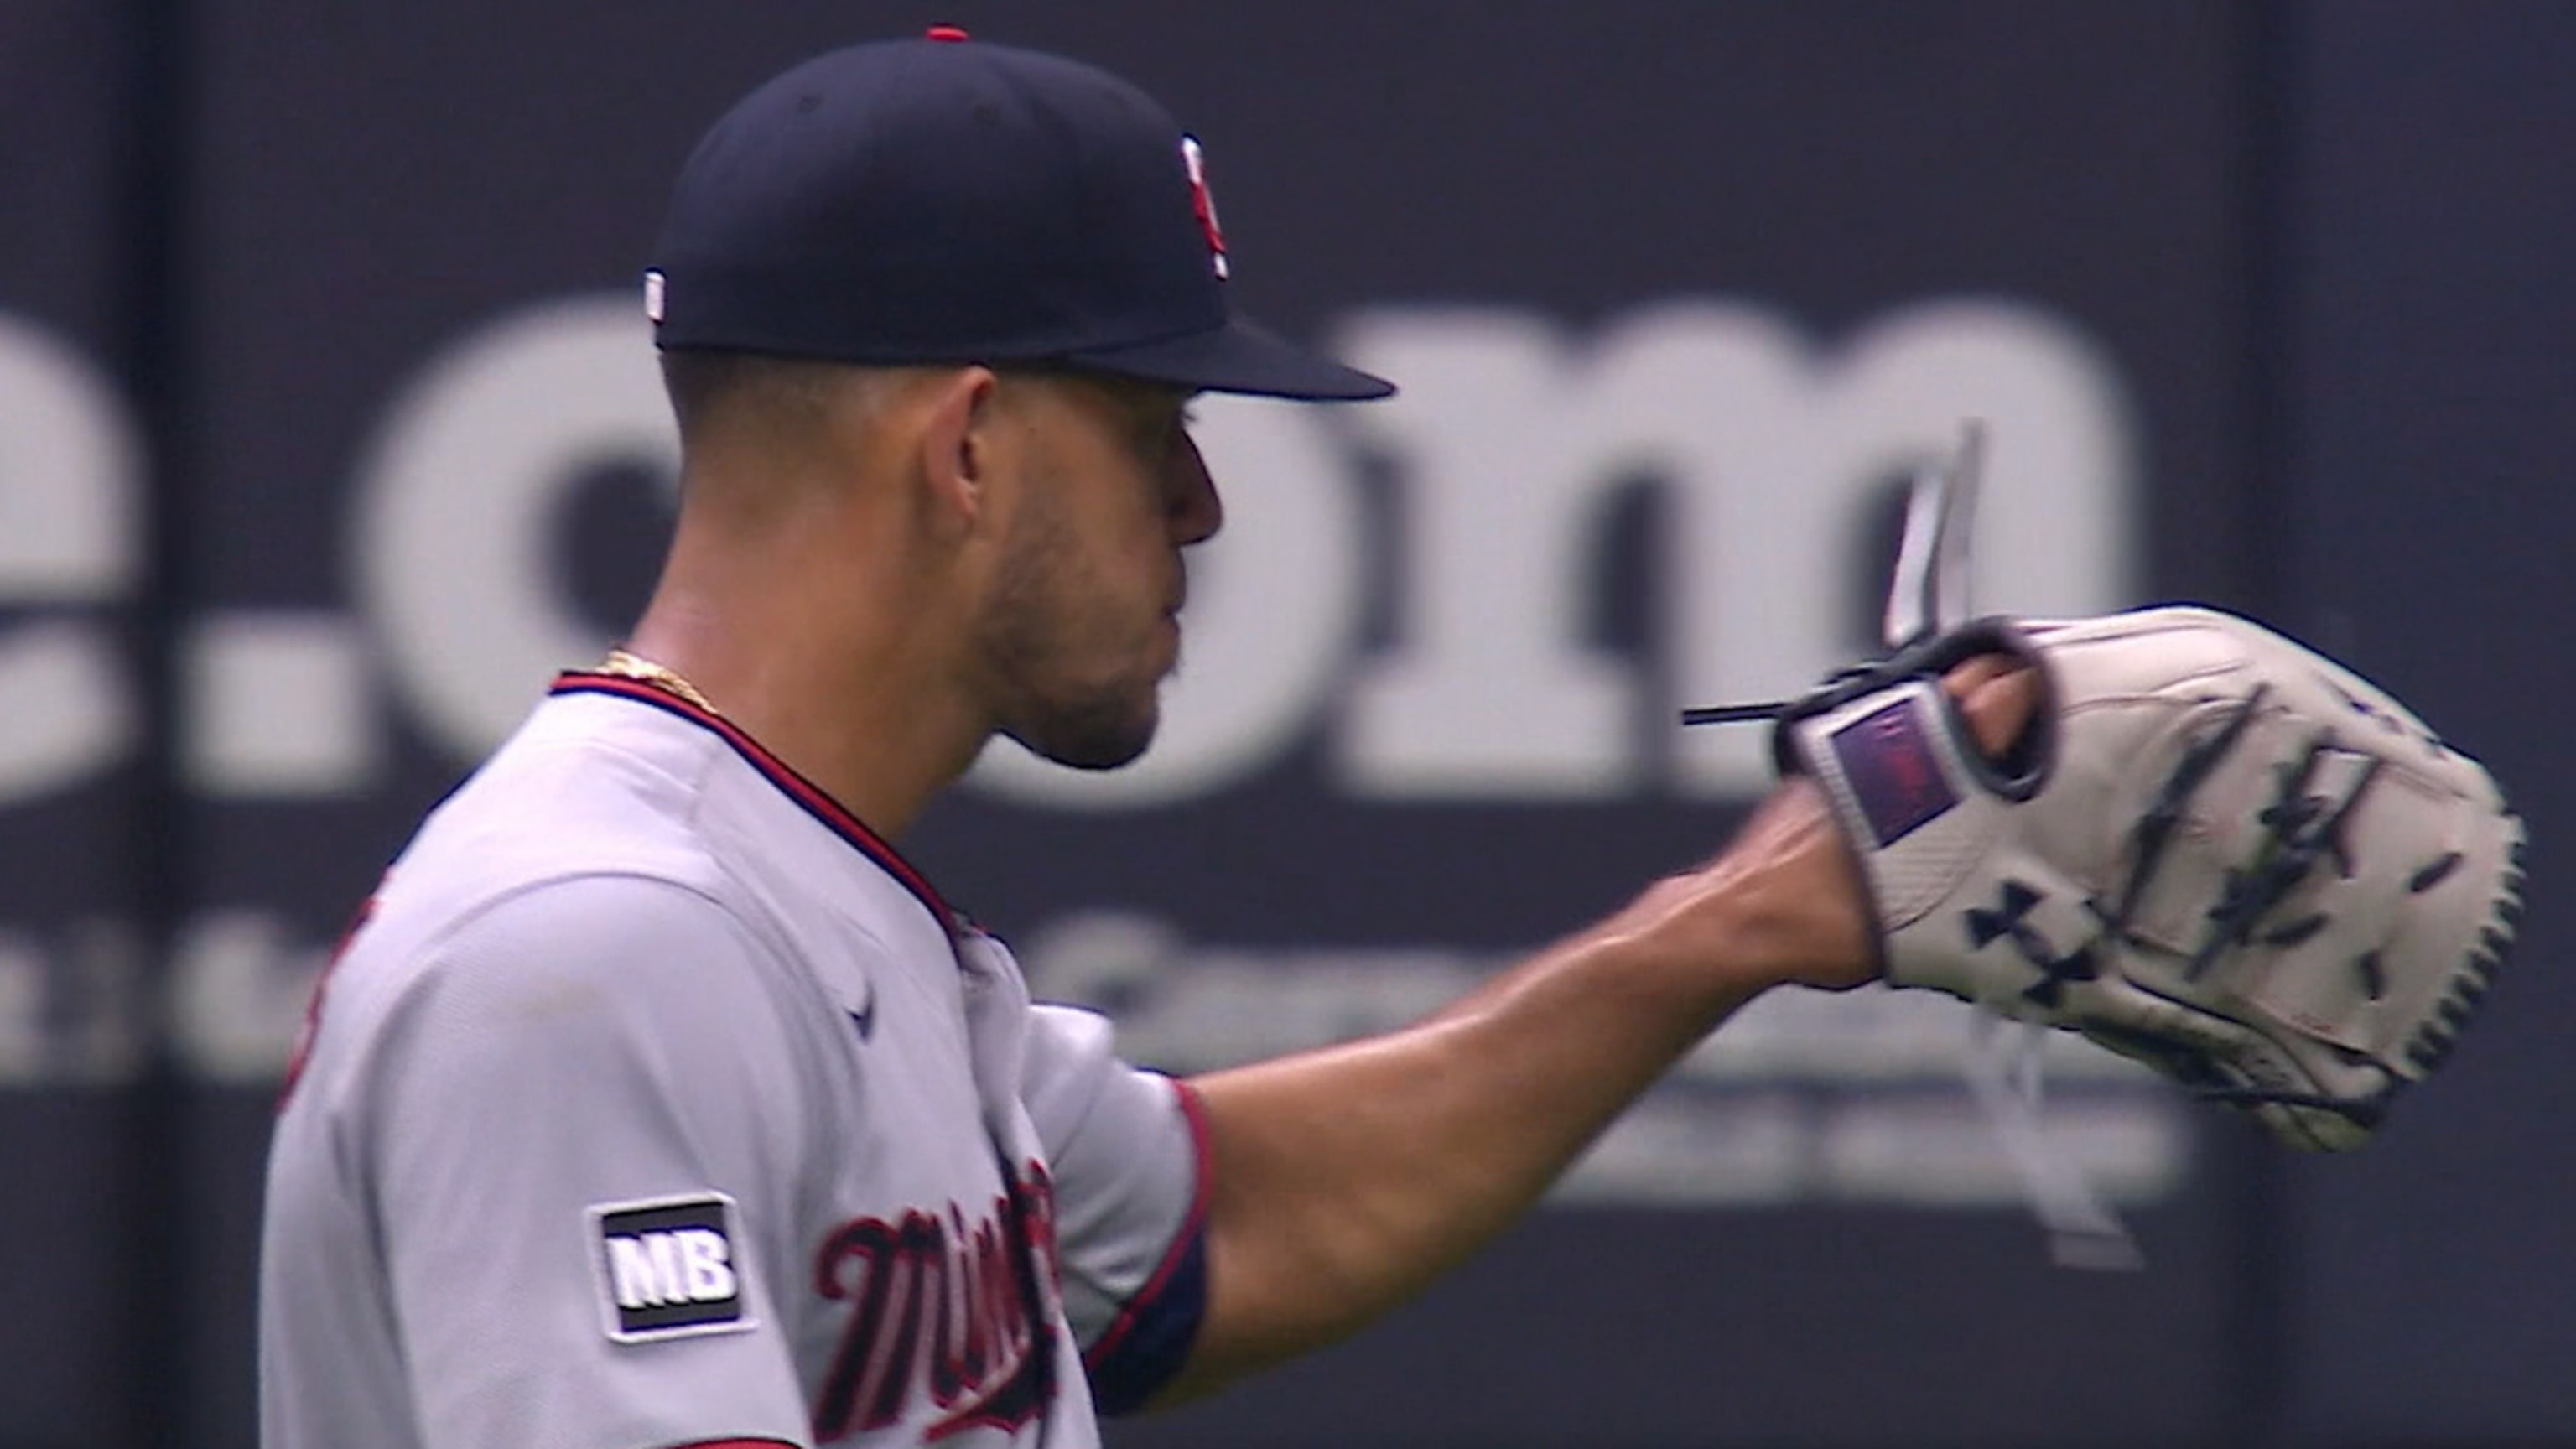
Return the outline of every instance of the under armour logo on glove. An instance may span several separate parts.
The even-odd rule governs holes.
[[[2060,955],[2028,921],[2029,914],[2044,899],[2040,891],[2020,880],[2008,878],[2002,881],[1997,906],[1970,908],[1963,914],[1971,950],[1982,950],[1999,939],[2007,939],[2030,964],[2041,972],[2041,979],[2021,993],[2033,1005],[2052,1009],[2059,1006],[2068,983],[2097,979],[2098,965],[2090,942]]]

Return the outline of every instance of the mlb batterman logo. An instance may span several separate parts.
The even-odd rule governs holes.
[[[756,1323],[746,1312],[741,1277],[732,1240],[733,1199],[718,1192],[691,1196],[592,1206],[587,1213],[603,1302],[605,1331],[613,1341],[638,1342],[698,1334],[750,1330]]]

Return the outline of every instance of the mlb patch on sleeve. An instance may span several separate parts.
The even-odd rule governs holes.
[[[708,1194],[593,1206],[587,1210],[603,1299],[605,1331],[612,1340],[630,1342],[751,1329],[755,1323],[746,1311],[736,1250],[734,1201],[724,1194]]]

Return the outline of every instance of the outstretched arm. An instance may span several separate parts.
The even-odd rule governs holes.
[[[1397,1033],[1198,1077],[1213,1150],[1208,1310],[1187,1368],[1161,1398],[1176,1401],[1341,1338],[1407,1299],[1514,1223],[1619,1113],[1737,1007],[1774,984],[1853,985],[1871,977],[1875,955],[1844,848],[1813,787],[1800,780],[1778,790],[1723,853],[1700,868],[1661,880],[1616,914],[1546,949],[1420,1023]],[[1950,677],[1991,748],[2009,737],[2029,708],[2028,677],[1980,659]]]

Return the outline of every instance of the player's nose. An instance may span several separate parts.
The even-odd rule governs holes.
[[[1182,545],[1197,544],[1215,535],[1223,524],[1223,507],[1210,472],[1196,443],[1184,432],[1179,433],[1168,467],[1167,496],[1171,501],[1169,514],[1173,537]]]

